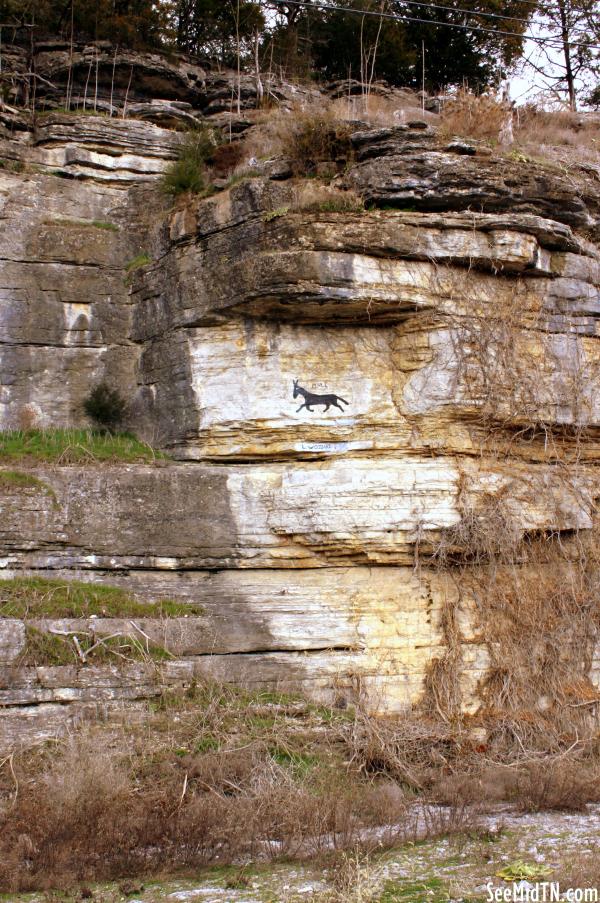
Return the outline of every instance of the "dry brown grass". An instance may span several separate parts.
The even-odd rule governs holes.
[[[433,114],[423,113],[418,104],[418,99],[410,92],[402,92],[396,96],[358,95],[297,105],[292,109],[275,108],[264,113],[242,142],[245,159],[252,157],[260,159],[282,156],[290,160],[295,176],[316,175],[330,177],[354,159],[349,137],[359,127],[392,127],[410,119],[437,119]]]
[[[491,94],[474,94],[466,90],[460,90],[444,104],[441,115],[441,134],[448,136],[452,135],[483,140],[493,145],[506,144],[511,146],[516,163],[525,162],[529,159],[568,167],[574,164],[590,162],[597,164],[600,159],[600,114],[545,110],[533,104],[515,107]],[[512,125],[512,137],[507,126]]]
[[[213,152],[208,162],[211,168],[211,173],[213,177],[220,178],[228,177],[237,168],[244,165],[245,151],[244,145],[241,140],[221,143]]]
[[[438,127],[442,141],[454,136],[482,141],[493,146],[504,145],[516,164],[532,161],[565,167],[583,162],[597,162],[600,157],[600,114],[544,111],[532,105],[516,108],[492,93],[478,94],[462,89],[445,101],[440,116],[422,110],[417,96],[409,91],[398,91],[391,94],[350,95],[330,100],[324,98],[299,104],[291,109],[275,107],[258,115],[254,126],[242,139],[216,155],[223,154],[224,158],[217,174],[223,175],[240,170],[251,157],[261,159],[282,156],[290,160],[295,175],[331,177],[353,159],[348,136],[359,127],[391,127],[415,119],[423,119]]]
[[[328,877],[332,887],[317,898],[318,903],[373,903],[380,899],[381,889],[383,882],[383,871],[372,864],[369,855],[359,850],[355,850],[351,852],[344,852],[337,857],[328,871]]]
[[[577,812],[586,810],[588,802],[597,800],[600,795],[600,763],[584,763],[563,758],[528,763],[518,771],[513,791],[518,807],[524,812],[553,810]]]
[[[587,800],[598,798],[598,772],[591,760],[562,754],[554,757],[550,768],[543,757],[511,767],[492,764],[466,728],[417,717],[373,719],[361,712],[335,713],[292,698],[250,695],[229,687],[210,685],[190,689],[186,696],[166,695],[144,723],[124,729],[95,726],[82,731],[63,742],[4,760],[0,765],[0,890],[10,893],[56,887],[72,887],[87,882],[176,873],[208,865],[348,852],[335,860],[328,901],[369,901],[368,851],[425,838],[477,830],[482,800],[513,799],[525,810],[545,808],[581,809]]]
[[[299,108],[291,112],[279,111],[268,118],[258,136],[254,136],[251,148],[263,152],[256,155],[282,155],[289,160],[295,175],[313,175],[329,166],[331,176],[352,159],[353,151],[350,142],[350,135],[354,130],[351,125],[337,118],[329,105],[324,104],[320,107]]]
[[[519,147],[533,155],[541,155],[563,162],[567,165],[576,162],[590,162],[597,163],[600,159],[600,113],[575,113],[568,111],[544,111],[533,105],[526,105],[516,110],[514,120],[515,139]]]
[[[562,891],[570,888],[585,889],[600,888],[600,845],[596,844],[592,849],[572,854],[564,864],[553,874],[552,879],[560,884]]]
[[[294,188],[294,199],[289,209],[293,212],[315,213],[324,212],[360,213],[364,211],[364,205],[360,197],[351,190],[342,190],[317,180],[304,180],[298,182]]]
[[[449,773],[457,767],[459,763],[465,764],[469,757],[470,744],[466,734],[458,726],[452,726],[442,721],[410,715],[391,718],[373,718],[357,711],[347,740],[351,753],[349,764],[360,773],[370,776],[392,780],[412,791],[421,792],[430,787],[433,777],[442,769]]]
[[[401,782],[389,778],[390,769],[378,776],[358,762],[356,730],[350,716],[315,708],[302,701],[253,697],[233,688],[205,686],[193,689],[183,698],[169,695],[143,725],[122,730],[95,727],[81,732],[63,743],[4,760],[0,767],[0,890],[15,892],[192,869],[211,864],[279,857],[304,857],[340,850],[389,845],[423,836],[458,831],[471,824],[466,809],[450,809],[443,816],[425,806],[416,814]]]
[[[457,136],[469,138],[497,141],[501,131],[510,113],[510,105],[491,94],[475,94],[467,90],[461,89],[449,100],[444,103],[441,115],[441,132],[449,136]]]
[[[341,120],[364,122],[373,127],[391,127],[410,120],[423,119],[433,122],[437,121],[437,116],[422,109],[418,98],[413,92],[406,90],[383,96],[373,93],[365,96],[361,95],[353,95],[338,98],[331,102],[330,108],[334,116]]]

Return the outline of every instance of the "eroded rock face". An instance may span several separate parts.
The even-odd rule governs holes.
[[[33,567],[118,568],[317,568],[349,564],[411,564],[416,543],[434,546],[442,531],[459,524],[462,507],[477,511],[481,501],[512,494],[506,503],[519,529],[524,532],[589,529],[600,488],[594,467],[582,468],[568,485],[550,465],[525,465],[515,462],[510,471],[494,461],[459,461],[457,456],[438,459],[416,455],[383,456],[374,469],[371,455],[344,454],[333,442],[331,451],[311,453],[329,460],[261,464],[254,466],[129,466],[38,469],[34,472],[45,490],[4,491],[0,540],[9,562]]]
[[[20,176],[4,172],[0,176],[3,217],[0,227],[2,239],[0,322],[0,428],[14,428],[35,424],[46,427],[80,423],[82,399],[89,393],[89,387],[110,371],[115,382],[132,383],[136,351],[129,338],[131,311],[124,275],[129,242],[123,217],[126,198],[122,191],[37,173]]]
[[[465,153],[463,145],[440,146],[432,129],[420,132],[403,125],[396,128],[361,133],[355,137],[360,162],[347,175],[347,185],[360,190],[365,199],[379,205],[390,205],[396,207],[413,206],[419,210],[471,210],[487,212],[535,213],[548,216],[575,227],[597,230],[599,209],[597,175],[587,167],[579,167],[575,183],[553,165],[493,156],[488,151],[482,156],[474,146],[471,153]]]
[[[186,128],[208,118],[217,124],[225,120],[234,132],[243,132],[251,123],[244,119],[246,112],[256,110],[263,96],[290,106],[299,101],[322,96],[318,89],[290,84],[264,72],[259,86],[254,76],[227,70],[212,71],[182,54],[170,54],[168,58],[157,52],[134,51],[103,41],[86,44],[57,41],[36,42],[31,48],[3,44],[3,69],[7,98],[18,104],[28,105],[30,82],[24,74],[32,70],[37,73],[36,110],[76,110],[145,121],[169,128]],[[26,128],[26,117],[10,116],[4,109],[0,114],[0,126]]]
[[[162,683],[181,686],[201,675],[303,691],[336,704],[363,694],[374,711],[401,711],[420,702],[433,661],[451,660],[463,711],[477,711],[492,650],[481,625],[481,598],[451,562],[475,572],[491,549],[542,537],[592,534],[600,491],[600,359],[597,324],[600,307],[600,250],[592,240],[598,229],[599,191],[591,173],[563,174],[444,143],[422,124],[357,135],[358,162],[342,177],[377,207],[361,213],[302,210],[297,185],[264,174],[211,197],[170,207],[152,182],[176,152],[177,134],[151,122],[51,115],[19,149],[39,170],[1,173],[4,275],[0,310],[0,427],[65,426],[83,423],[82,401],[94,383],[106,378],[130,397],[130,426],[177,459],[154,465],[37,466],[31,485],[0,483],[0,561],[7,577],[29,573],[119,584],[143,598],[173,597],[203,605],[203,615],[160,625],[144,619],[137,626],[172,650],[175,659],[159,669],[63,667],[15,669],[25,628],[19,619],[0,620],[3,722],[0,743],[44,737],[99,706],[108,718],[158,692]],[[186,74],[186,91],[197,98],[205,73]],[[98,619],[97,631],[137,630],[124,622]],[[598,685],[598,654],[588,656],[586,679]],[[56,620],[35,625],[44,630],[83,626]],[[444,627],[450,609],[458,626],[453,640]],[[164,78],[180,85],[171,66]]]

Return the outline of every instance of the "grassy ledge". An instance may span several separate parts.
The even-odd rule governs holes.
[[[152,261],[151,257],[145,252],[137,255],[135,257],[128,261],[125,268],[127,273],[131,273],[138,269],[147,265],[151,263]]]
[[[85,618],[93,615],[107,618],[128,617],[165,618],[196,616],[203,613],[203,607],[199,604],[179,602],[168,599],[162,599],[155,602],[142,602],[119,587],[92,584],[76,581],[66,581],[36,577],[20,577],[7,580],[0,580],[0,617],[23,618]]]
[[[0,433],[0,463],[23,460],[64,464],[79,464],[103,462],[149,463],[160,459],[165,460],[166,456],[127,433],[112,434],[107,432],[79,429],[59,429],[45,430],[33,429],[8,431]]]
[[[50,226],[59,226],[77,228],[96,228],[104,231],[119,232],[119,226],[109,221],[95,220],[76,219],[64,217],[57,217],[44,220],[44,224]]]

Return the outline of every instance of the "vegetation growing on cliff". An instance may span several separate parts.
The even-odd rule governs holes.
[[[535,809],[543,782],[546,803],[579,809],[599,791],[597,782],[582,780],[588,764],[579,762],[578,774],[559,757],[542,775],[531,763],[509,769],[489,762],[459,728],[405,719],[371,719],[359,711],[327,709],[281,693],[247,691],[217,684],[201,684],[182,692],[165,692],[151,705],[147,718],[120,728],[116,725],[86,729],[62,742],[0,761],[0,888],[12,892],[155,874],[177,874],[208,865],[307,857],[345,850],[380,850],[433,837],[477,831],[480,822],[475,800],[505,798],[517,793]],[[386,899],[420,899],[416,892],[437,889],[422,876],[419,883],[377,883]],[[341,893],[322,900],[353,900],[341,874],[332,881]]]
[[[3,469],[0,472],[0,489],[8,490],[13,489],[17,490],[22,489],[29,489],[43,493],[48,495],[55,499],[55,495],[51,487],[45,482],[34,475],[22,471]]]
[[[105,382],[101,382],[95,386],[84,400],[83,406],[86,414],[101,430],[112,431],[118,428],[125,418],[127,405],[125,400],[118,390]]]
[[[220,145],[220,134],[215,129],[203,126],[188,131],[179,148],[178,157],[168,168],[163,178],[163,187],[166,192],[175,195],[187,192],[194,194],[209,193],[210,187],[206,165]]]
[[[108,618],[144,617],[148,618],[179,617],[201,614],[203,610],[201,605],[165,599],[154,601],[143,601],[125,590],[114,586],[71,580],[50,579],[39,577],[19,577],[0,581],[0,617],[36,619],[43,618],[88,618],[93,616]]]
[[[127,433],[114,434],[82,429],[27,429],[0,432],[0,463],[18,461],[65,464],[80,464],[104,462],[150,463],[156,460],[165,459],[165,455]]]
[[[68,636],[58,635],[27,625],[26,629],[24,649],[14,664],[14,668],[36,667],[79,666],[83,664],[95,666],[108,665],[119,668],[137,662],[149,664],[165,661],[173,658],[166,648],[157,644],[148,642],[142,637],[120,635],[116,636],[99,636],[81,631],[75,631]]]

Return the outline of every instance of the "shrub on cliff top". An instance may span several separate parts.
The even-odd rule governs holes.
[[[285,118],[286,127],[280,134],[284,155],[289,158],[296,175],[310,175],[316,172],[319,164],[340,161],[348,161],[352,156],[352,146],[349,139],[353,129],[351,124],[338,119],[328,110],[314,112],[310,111]]]

